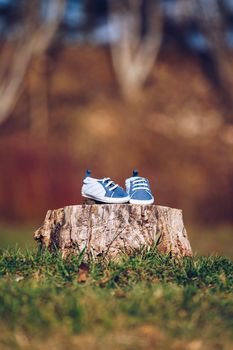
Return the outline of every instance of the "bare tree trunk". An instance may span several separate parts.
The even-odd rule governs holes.
[[[22,37],[15,41],[14,48],[11,53],[11,57],[6,60],[4,57],[6,52],[8,52],[8,41],[4,45],[0,55],[3,60],[4,64],[0,66],[0,95],[1,99],[0,110],[0,124],[4,122],[10,115],[14,107],[21,92],[21,86],[32,58],[42,54],[46,51],[53,38],[61,19],[63,12],[65,0],[50,0],[49,5],[49,11],[52,11],[53,18],[44,22],[42,21],[38,23],[38,20],[36,11],[36,5],[29,2],[28,4],[30,11],[26,16],[24,25],[22,25]],[[38,8],[37,12],[40,12],[40,8]]]
[[[60,250],[64,256],[71,254],[77,254],[85,250],[85,258],[91,257],[95,258],[101,256],[110,259],[118,259],[122,253],[130,254],[143,248],[157,245],[158,251],[166,253],[178,258],[188,256],[192,256],[192,251],[184,225],[181,210],[165,207],[152,205],[146,206],[123,204],[97,204],[93,205],[82,205],[68,206],[60,209],[48,211],[43,226],[36,231],[34,237],[38,243],[52,251],[56,248]]]
[[[155,63],[160,47],[162,36],[162,16],[160,6],[160,1],[142,0],[128,0],[126,1],[119,0],[115,1],[109,1],[109,27],[115,24],[120,32],[120,36],[118,40],[110,37],[110,45],[113,67],[121,90],[124,96],[129,100],[136,100],[142,89],[143,85],[146,81]],[[147,27],[143,34],[143,21],[146,21]]]
[[[233,65],[232,54],[227,43],[226,37],[225,32],[226,34],[225,22],[219,4],[218,0],[198,0],[197,4],[199,5],[199,17],[200,23],[209,41],[210,45],[210,49],[212,56],[215,65],[219,80],[225,99],[230,105],[232,108],[233,102]],[[230,117],[232,121],[232,114],[230,111]],[[229,108],[229,105],[226,107]]]

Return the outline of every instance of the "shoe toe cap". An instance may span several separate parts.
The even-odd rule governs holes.
[[[140,200],[151,200],[153,198],[152,194],[151,194],[148,192],[144,190],[138,190],[136,191],[132,194],[131,199]]]

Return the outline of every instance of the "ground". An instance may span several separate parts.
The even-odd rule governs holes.
[[[15,249],[2,250],[0,258],[0,306],[1,324],[0,346],[1,350],[16,349],[24,350],[29,349],[114,349],[187,349],[191,350],[206,349],[232,349],[232,318],[233,304],[232,299],[233,267],[232,261],[225,257],[217,256],[187,258],[182,261],[173,261],[167,256],[158,255],[155,249],[140,252],[133,257],[123,257],[119,263],[100,261],[84,263],[81,256],[63,260],[59,254],[52,255],[48,252],[41,252],[34,249],[23,250]]]

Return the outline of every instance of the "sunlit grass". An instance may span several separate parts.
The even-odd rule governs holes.
[[[232,238],[233,240],[233,225],[229,223],[227,224],[219,224],[204,226],[199,225],[199,226],[191,224],[187,225],[187,229],[190,241],[194,252],[198,252],[198,254],[213,254],[226,255],[232,259],[233,259]]]
[[[22,226],[22,225],[16,223],[12,224],[6,223],[1,223],[0,221],[0,249],[6,249],[11,248],[16,246],[23,248],[27,248],[25,247],[31,248],[35,247],[35,243],[33,239],[33,232],[38,227],[31,225],[27,225]]]
[[[2,251],[0,259],[0,310],[2,329],[0,349],[26,349],[31,347],[39,349],[48,344],[45,348],[51,349],[51,335],[54,334],[54,345],[60,337],[72,348],[77,347],[77,342],[81,341],[79,348],[91,349],[98,348],[104,349],[107,343],[112,349],[153,349],[152,343],[157,342],[163,350],[177,343],[178,349],[186,349],[193,341],[207,349],[226,349],[231,342],[232,313],[233,309],[232,295],[233,273],[233,264],[228,258],[217,256],[187,258],[180,262],[171,260],[168,256],[159,255],[155,249],[144,251],[132,257],[122,257],[121,262],[91,261],[87,264],[82,261],[82,257],[72,257],[64,261],[59,254],[52,254],[31,249],[24,251],[16,248]]]

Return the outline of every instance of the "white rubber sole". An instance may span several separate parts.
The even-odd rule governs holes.
[[[108,204],[121,204],[129,202],[129,197],[117,198],[110,198],[112,197],[106,198],[107,197],[101,198],[97,198],[92,196],[88,196],[82,193],[82,195],[83,197],[91,199]]]
[[[154,198],[150,199],[152,200],[139,200],[131,199],[129,200],[130,204],[134,204],[145,205],[149,205],[154,203]]]

